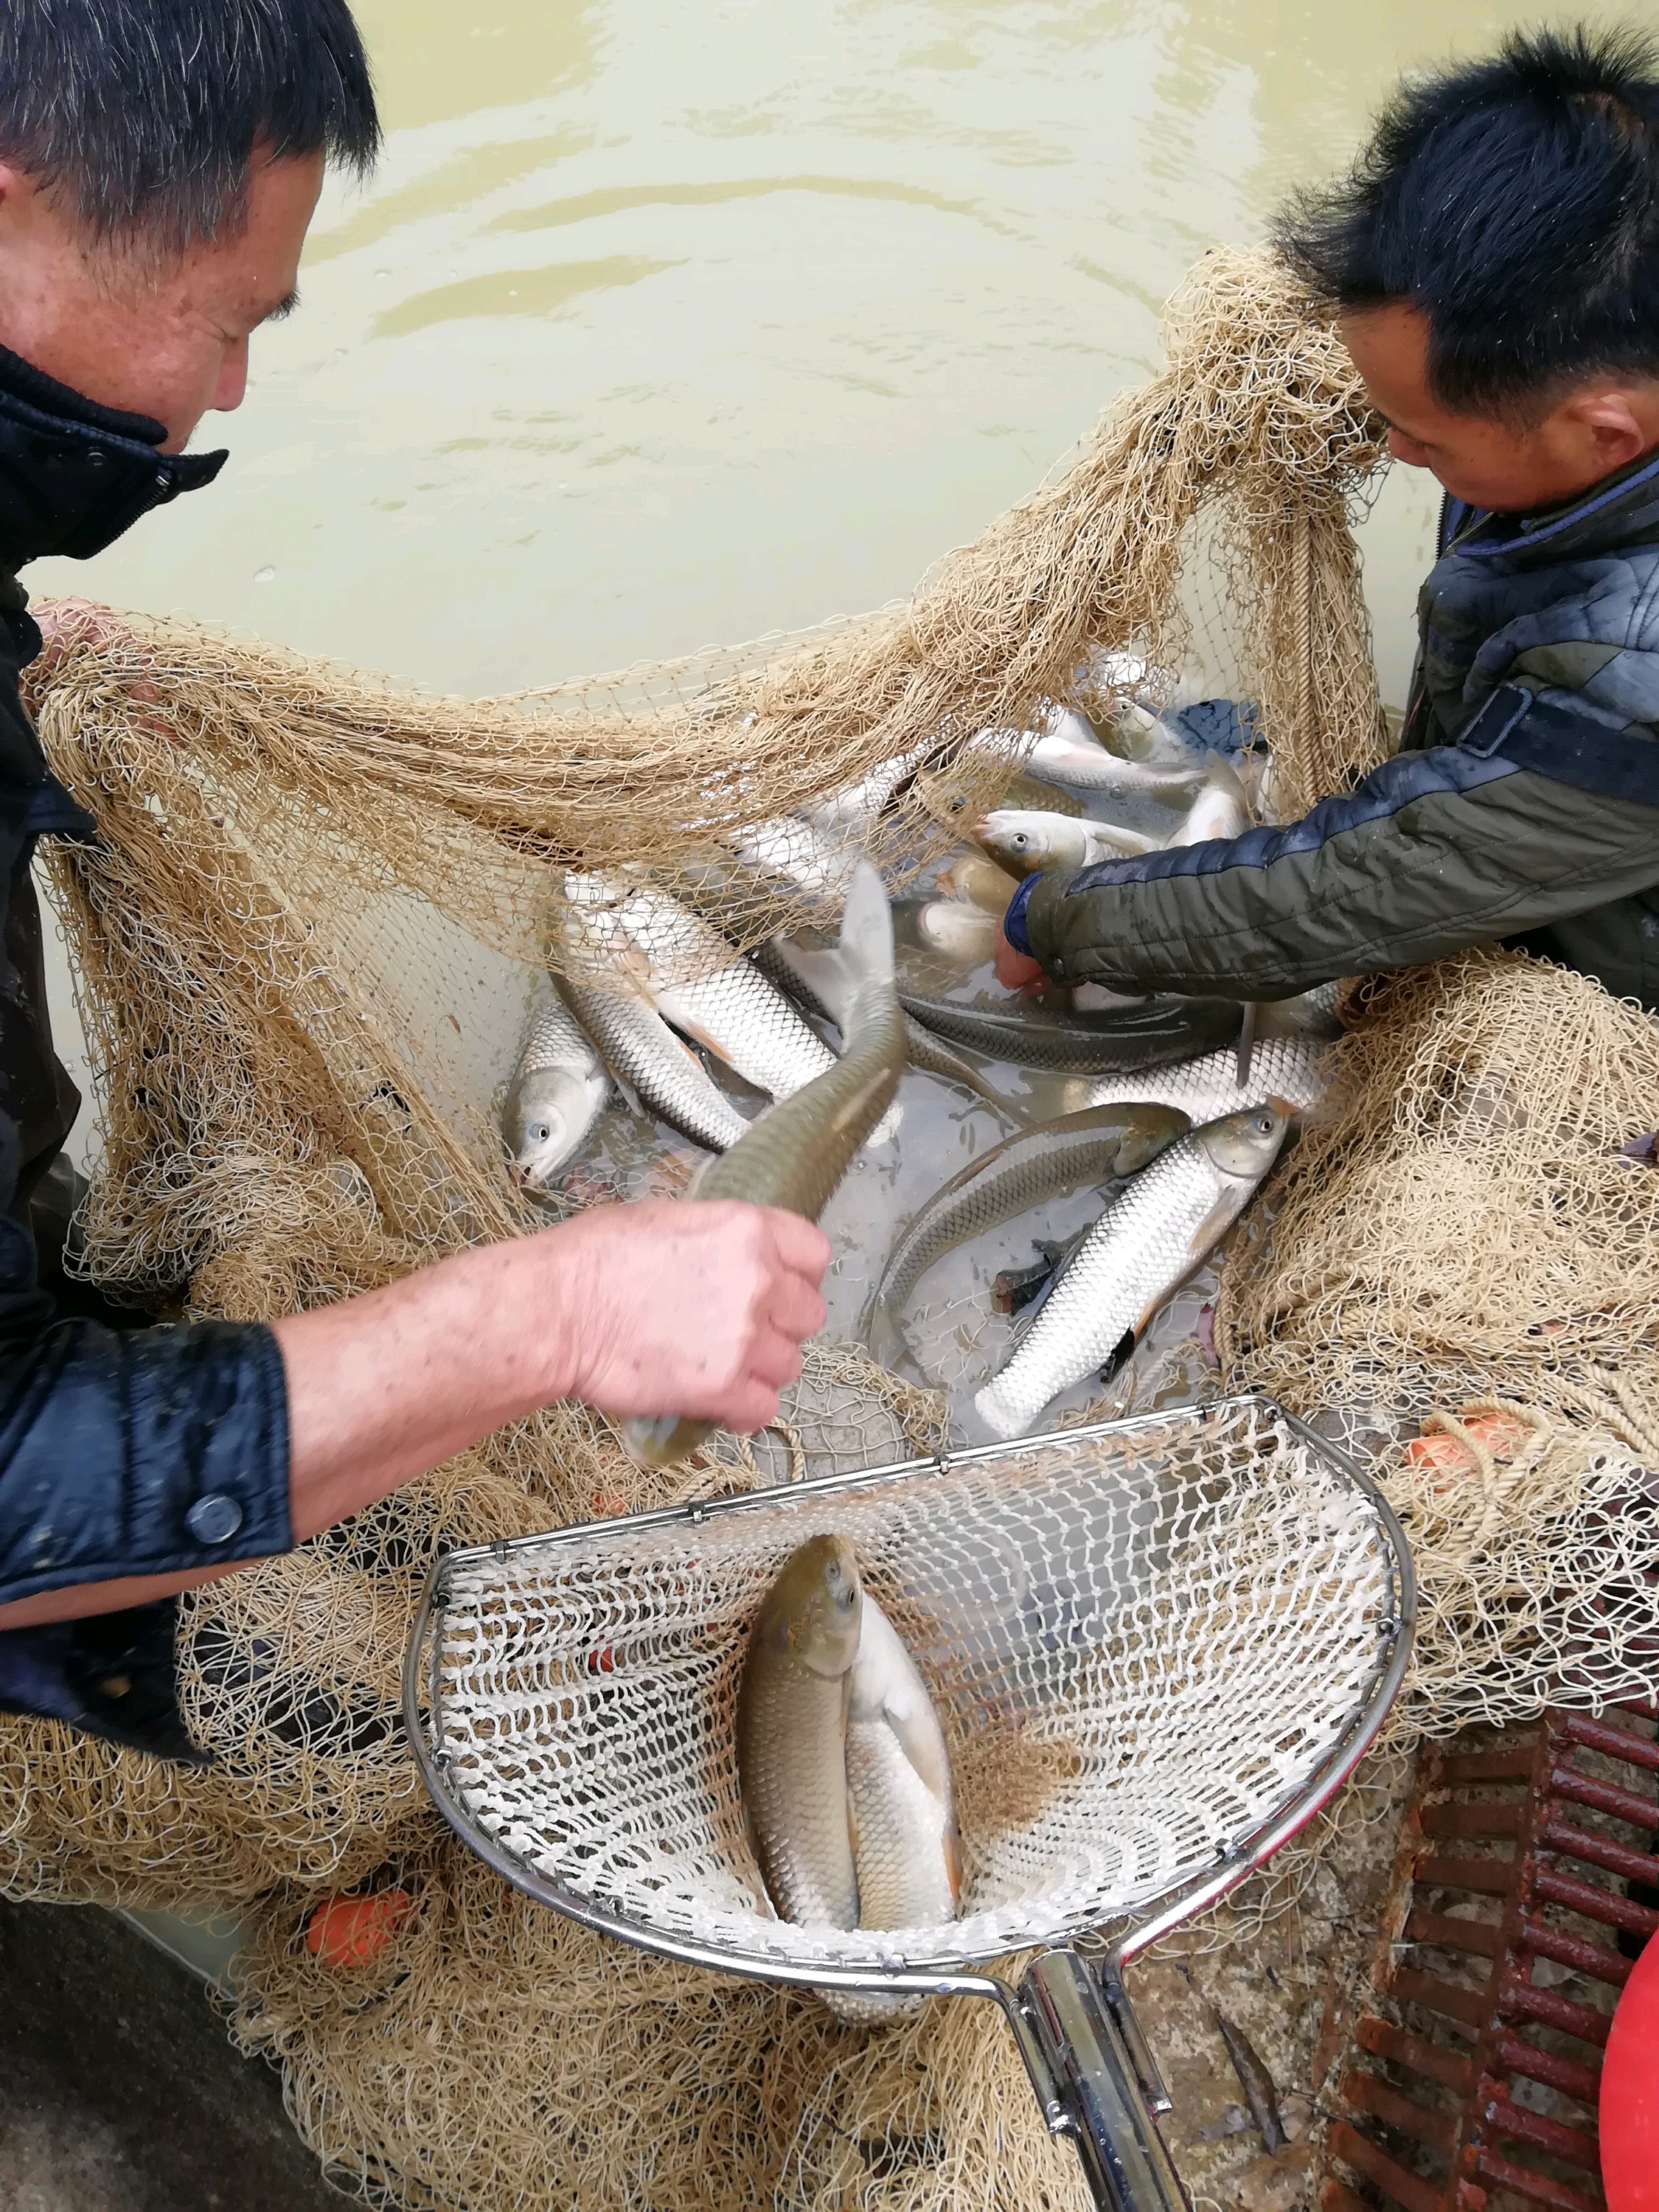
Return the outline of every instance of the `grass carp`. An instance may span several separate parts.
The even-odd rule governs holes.
[[[816,1015],[844,1030],[846,971],[836,953],[801,947],[793,939],[775,937],[764,941],[750,956],[768,977]],[[1004,1120],[1018,1123],[1022,1118],[1017,1107],[1000,1094],[965,1060],[908,1014],[903,1017],[908,1064],[966,1089],[993,1107]]]
[[[894,982],[892,926],[881,878],[870,863],[861,863],[847,898],[838,949],[848,976],[842,1055],[794,1095],[765,1109],[727,1152],[706,1164],[686,1202],[734,1200],[788,1209],[816,1222],[860,1146],[887,1111],[905,1066],[905,1033]],[[623,1431],[623,1443],[638,1464],[657,1467],[676,1464],[708,1439],[715,1425],[668,1416],[629,1421]]]
[[[1259,1036],[1253,1048],[1249,1096],[1242,1095],[1237,1081],[1237,1054],[1229,1047],[1187,1061],[1139,1073],[1110,1077],[1089,1086],[1088,1104],[1093,1107],[1121,1106],[1134,1101],[1156,1102],[1183,1110],[1196,1125],[1210,1121],[1268,1096],[1279,1097],[1292,1112],[1304,1112],[1322,1097],[1328,1079],[1329,1056],[1316,1041],[1306,1036]]]
[[[662,892],[644,888],[630,894],[615,911],[621,930],[649,965],[651,994],[659,1012],[678,1028],[775,1099],[787,1097],[835,1065],[833,1054],[788,1000],[711,927]],[[691,975],[691,981],[671,980],[677,973]]]
[[[503,1122],[515,1179],[526,1188],[543,1188],[578,1149],[597,1121],[610,1090],[610,1079],[599,1056],[574,1013],[556,994],[538,1014],[526,1037],[505,1105]]]
[[[1101,745],[1090,731],[1088,743],[1073,735],[1042,734],[1023,757],[1023,767],[1039,780],[1123,798],[1147,798],[1179,808],[1188,804],[1206,778],[1202,762],[1166,766],[1128,760]]]
[[[1017,888],[1017,879],[995,862],[975,852],[960,853],[948,866],[937,872],[935,887],[951,899],[975,906],[1000,920]]]
[[[941,1187],[908,1224],[892,1249],[870,1307],[872,1322],[896,1326],[898,1316],[921,1277],[952,1249],[1012,1217],[1080,1188],[1125,1178],[1144,1167],[1191,1127],[1188,1114],[1164,1104],[1091,1109],[1029,1127],[988,1151]]]
[[[915,927],[922,945],[967,969],[981,966],[994,957],[1000,918],[977,906],[947,898],[925,902],[915,910]]]
[[[934,1033],[992,1059],[1062,1073],[1103,1075],[1161,1065],[1208,1051],[1237,1036],[1242,1014],[1237,1001],[1158,996],[1110,1013],[1060,1013],[1031,1006],[972,1006],[907,994],[901,994],[903,1009]]]
[[[969,833],[1010,874],[1021,877],[1054,867],[1079,868],[1101,861],[1133,857],[1161,848],[1158,840],[1113,824],[1036,810],[999,809],[992,811]]]
[[[698,1145],[720,1152],[742,1137],[750,1124],[712,1080],[702,1062],[646,1000],[625,988],[610,989],[566,980],[561,988],[614,1076],[634,1093],[644,1108]]]
[[[742,1675],[737,1718],[737,1755],[742,1794],[755,1853],[770,1899],[781,1917],[799,1924],[850,1929],[859,1924],[859,1889],[849,1819],[847,1754],[848,1712],[853,1668],[859,1652],[865,1602],[854,1553],[840,1536],[820,1534],[793,1552],[765,1596],[754,1625]]]
[[[1275,1100],[1197,1127],[1164,1152],[1107,1211],[1078,1249],[1002,1370],[975,1395],[975,1409],[995,1436],[1004,1440],[1027,1432],[1052,1399],[1109,1362],[1119,1366],[1164,1299],[1195,1269],[1238,1216],[1277,1158],[1289,1125],[1289,1112]]]

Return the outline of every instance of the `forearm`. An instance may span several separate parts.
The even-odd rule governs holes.
[[[295,1541],[302,1541],[508,1423],[574,1388],[577,1317],[571,1309],[569,1269],[560,1265],[563,1231],[556,1229],[511,1243],[468,1252],[349,1302],[289,1316],[274,1325],[288,1379],[290,1445],[290,1506]]]
[[[149,1332],[154,1342],[113,1339],[57,1383],[56,1398],[109,1459],[94,1501],[102,1517],[57,1560],[40,1559],[40,1528],[71,1521],[51,1437],[25,1437],[0,1468],[0,1527],[9,1526],[11,1584],[24,1589],[0,1609],[0,1630],[112,1611],[191,1587],[311,1536],[536,1407],[573,1395],[617,1417],[675,1413],[750,1430],[775,1417],[779,1389],[799,1372],[799,1346],[824,1320],[817,1284],[830,1252],[815,1225],[767,1208],[659,1202],[600,1208],[535,1235],[464,1253],[365,1296],[283,1319],[270,1331],[219,1329],[239,1364],[193,1386],[191,1360],[212,1329]],[[208,1502],[231,1524],[223,1562],[199,1565],[206,1541],[187,1544],[192,1507]],[[174,1420],[132,1455],[131,1407],[165,1401]],[[216,1401],[245,1407],[240,1434],[216,1441]],[[146,1547],[161,1572],[112,1574]],[[50,1405],[55,1391],[39,1370],[21,1378]],[[121,1544],[136,1519],[143,1522],[142,1547]],[[264,1469],[257,1483],[237,1472],[250,1460]]]

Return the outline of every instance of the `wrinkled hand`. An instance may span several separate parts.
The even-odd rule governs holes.
[[[569,1392],[617,1419],[672,1413],[714,1422],[742,1434],[763,1427],[777,1415],[780,1390],[800,1374],[802,1343],[823,1327],[827,1311],[818,1287],[830,1256],[830,1241],[816,1225],[788,1212],[722,1201],[654,1200],[595,1208],[546,1235],[567,1274],[558,1301],[558,1322],[568,1332]]]
[[[1035,958],[1017,950],[1011,945],[1000,922],[995,937],[994,962],[997,978],[1006,989],[1029,990],[1037,988],[1046,981],[1045,971]]]

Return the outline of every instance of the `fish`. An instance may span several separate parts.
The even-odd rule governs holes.
[[[526,1188],[545,1188],[554,1174],[581,1146],[604,1106],[611,1085],[604,1064],[574,1014],[556,994],[538,1012],[526,1037],[505,1104],[503,1121],[514,1178]]]
[[[1277,2091],[1269,2071],[1243,2030],[1218,2008],[1212,2008],[1218,2028],[1244,2093],[1249,2109],[1270,2154],[1279,2151],[1288,2141],[1279,2112]]]
[[[1188,804],[1204,781],[1205,769],[1201,762],[1191,761],[1185,764],[1159,765],[1127,760],[1095,742],[1085,744],[1073,737],[1044,733],[1037,737],[1023,756],[1022,764],[1027,772],[1041,780],[1122,798],[1147,798],[1176,808]]]
[[[946,1182],[919,1210],[896,1240],[868,1309],[872,1324],[895,1318],[921,1279],[949,1250],[1009,1218],[1073,1190],[1126,1177],[1143,1168],[1192,1127],[1187,1114],[1166,1105],[1084,1110],[1030,1127],[991,1148]]]
[[[789,1097],[833,1066],[834,1056],[789,1000],[719,933],[684,907],[653,888],[634,890],[617,910],[623,933],[648,963],[648,988],[658,1011],[672,1024],[775,1100]]]
[[[1276,1159],[1290,1123],[1289,1111],[1272,1100],[1195,1128],[1169,1148],[1108,1209],[1072,1260],[1004,1368],[974,1396],[975,1410],[996,1437],[1005,1440],[1026,1432],[1052,1399],[1106,1364],[1121,1366],[1164,1299],[1194,1271],[1237,1218]]]
[[[918,936],[926,946],[968,969],[981,966],[994,958],[999,925],[999,917],[979,908],[947,899],[929,901],[916,908],[915,922]]]
[[[1011,875],[1021,878],[1050,867],[1079,868],[1103,860],[1133,857],[1161,848],[1158,840],[1115,824],[1032,810],[994,810],[975,825],[969,834]]]
[[[1017,879],[993,860],[978,853],[966,852],[960,854],[935,877],[936,888],[950,898],[975,906],[1000,919],[1017,889]]]
[[[859,1924],[860,1895],[849,1817],[847,1737],[852,1673],[860,1644],[865,1600],[853,1547],[840,1535],[822,1533],[793,1551],[766,1594],[751,1630],[740,1682],[736,1731],[739,1783],[750,1836],[768,1895],[781,1919],[849,1930]]]
[[[802,892],[830,902],[844,895],[859,857],[833,827],[824,828],[798,815],[785,815],[752,824],[738,833],[737,857],[742,864],[762,878],[774,879],[789,892]]]
[[[936,1034],[993,1059],[1063,1073],[1104,1075],[1186,1059],[1230,1041],[1239,1030],[1240,1008],[1235,1000],[1156,997],[1115,1013],[1060,1013],[1030,1006],[969,1006],[903,993],[900,999],[904,1009]]]
[[[860,864],[847,898],[838,947],[848,976],[842,1056],[805,1087],[763,1112],[735,1145],[704,1166],[685,1202],[735,1200],[788,1209],[816,1222],[859,1147],[886,1113],[905,1067],[905,1030],[895,986],[892,922],[879,874],[868,862]],[[623,1442],[638,1465],[657,1468],[677,1464],[707,1441],[716,1425],[668,1414],[624,1425]]]
[[[608,988],[581,983],[567,975],[560,988],[617,1080],[633,1092],[645,1109],[703,1148],[721,1152],[744,1134],[750,1123],[714,1083],[702,1062],[647,1000],[627,988]]]
[[[1243,835],[1252,823],[1249,801],[1237,771],[1219,754],[1212,750],[1207,755],[1205,781],[1179,829],[1169,841],[1170,848],[1187,847],[1214,840],[1230,840]]]
[[[780,936],[764,941],[750,956],[777,986],[799,1000],[810,1012],[842,1030],[847,978],[836,954],[801,946],[794,939]],[[1019,1124],[1023,1118],[1014,1103],[997,1091],[970,1064],[907,1013],[903,1018],[908,1064],[968,1090],[990,1106],[1006,1121]]]
[[[1196,1125],[1209,1121],[1255,1101],[1242,1099],[1237,1083],[1237,1052],[1228,1047],[1181,1063],[1138,1073],[1111,1076],[1089,1085],[1085,1103],[1096,1107],[1118,1106],[1138,1101],[1163,1103],[1186,1111]],[[1311,1037],[1294,1036],[1258,1036],[1252,1054],[1251,1081],[1256,1097],[1272,1095],[1282,1099],[1291,1112],[1304,1113],[1322,1097],[1331,1073],[1329,1056]]]
[[[1108,747],[1127,759],[1152,766],[1190,768],[1200,749],[1177,727],[1170,724],[1132,698],[1122,702],[1109,722]]]
[[[846,1723],[845,1770],[853,1834],[859,1927],[884,1930],[941,1925],[956,1918],[961,1893],[962,1855],[954,1813],[952,1779],[945,1738],[927,1686],[900,1637],[866,1588],[856,1656],[851,1670]]]

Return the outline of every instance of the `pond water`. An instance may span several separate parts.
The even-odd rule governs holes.
[[[665,0],[361,0],[389,131],[385,161],[368,188],[331,183],[304,262],[300,312],[258,337],[247,404],[198,440],[233,449],[220,485],[168,508],[94,563],[39,563],[30,586],[200,617],[457,691],[500,690],[805,624],[906,593],[933,560],[1030,489],[1119,392],[1155,368],[1159,304],[1205,246],[1257,238],[1283,192],[1340,164],[1401,67],[1484,43],[1536,10],[1484,0],[1343,9],[1310,0],[720,0],[691,9]],[[837,1319],[854,1301],[879,1233],[1000,1130],[994,1116],[915,1078],[919,1092],[902,1164],[868,1158],[837,1202]],[[1395,471],[1364,532],[1384,695],[1397,703],[1408,672],[1410,612],[1437,503],[1427,477]],[[952,1294],[969,1297],[1036,1233],[1024,1223]]]

